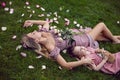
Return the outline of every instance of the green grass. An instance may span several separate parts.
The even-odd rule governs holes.
[[[21,36],[26,33],[33,31],[35,29],[37,29],[36,25],[32,27],[30,27],[26,29],[22,27],[23,22],[28,19],[42,19],[45,20],[46,16],[40,18],[36,15],[44,13],[45,14],[46,14],[50,12],[55,13],[53,12],[58,12],[58,13],[61,17],[59,20],[59,24],[54,23],[50,25],[55,25],[60,29],[69,28],[73,28],[73,27],[77,28],[73,23],[74,19],[75,20],[80,24],[84,26],[94,27],[98,22],[104,22],[108,27],[111,31],[112,33],[117,35],[120,34],[120,24],[117,24],[117,21],[120,21],[120,1],[118,0],[113,0],[115,1],[109,0],[28,0],[30,3],[31,10],[35,10],[35,14],[30,18],[29,18],[29,14],[32,14],[32,12],[27,12],[28,8],[24,8],[26,0],[6,0],[7,5],[5,6],[11,8],[15,9],[13,14],[9,14],[9,10],[7,13],[1,6],[0,9],[0,28],[5,25],[8,29],[5,31],[0,30],[0,76],[0,80],[116,80],[115,76],[104,74],[100,72],[91,71],[81,66],[76,68],[72,70],[68,70],[64,69],[60,70],[58,69],[59,65],[55,62],[47,59],[43,57],[41,59],[37,59],[34,57],[38,56],[33,51],[24,49],[22,47],[20,50],[16,51],[16,47],[20,44]],[[114,45],[109,43],[100,43],[100,47],[105,47],[105,49],[110,50],[108,51],[115,52],[120,51],[120,45],[118,44]],[[69,26],[64,26],[64,18],[68,18],[71,22]],[[62,54],[67,61],[72,61],[76,59],[72,59],[66,54]],[[36,8],[35,5],[38,4],[41,6],[47,10],[45,11],[40,11],[42,10]],[[20,52],[26,52],[27,56],[28,57],[24,58],[20,55]],[[47,69],[45,70],[41,70],[41,65],[46,65]],[[36,68],[32,69],[29,69],[28,66],[32,65]],[[13,35],[17,35],[17,37],[14,41],[12,38]],[[12,5],[10,6],[8,1],[12,1]],[[22,17],[21,16],[23,12],[26,16]],[[51,15],[50,18],[54,18],[54,15]],[[70,10],[69,14],[68,12],[67,14],[66,10]],[[62,11],[59,10],[60,7],[62,7]],[[21,22],[18,21],[21,20]],[[4,0],[0,1],[1,2]]]

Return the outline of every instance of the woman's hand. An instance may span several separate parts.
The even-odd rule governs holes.
[[[24,23],[23,27],[33,26],[31,25],[33,25],[31,21],[30,20],[26,20]]]

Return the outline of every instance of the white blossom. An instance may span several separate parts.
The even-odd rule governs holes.
[[[18,50],[22,48],[22,45],[18,45],[16,48],[16,50]]]
[[[12,39],[16,39],[16,37],[18,36],[14,35],[13,34]]]
[[[30,69],[34,69],[34,66],[30,65],[27,67]]]
[[[60,23],[57,21],[53,21],[58,24]]]
[[[9,11],[9,8],[7,7],[3,9],[6,11]]]
[[[77,24],[77,21],[73,21],[74,24]]]
[[[118,23],[119,25],[120,21],[117,21],[117,25]]]
[[[45,11],[45,9],[43,7],[39,8],[43,11]]]
[[[42,58],[42,56],[40,55],[36,57],[37,59]]]
[[[32,12],[34,15],[35,11],[35,10],[33,10]]]
[[[1,27],[2,32],[3,31],[6,31],[7,29],[7,27]]]
[[[10,0],[9,5],[12,5],[12,2]]]
[[[22,52],[20,54],[22,57],[26,57],[28,55],[26,53]]]
[[[70,10],[66,10],[66,12],[70,12]]]
[[[67,51],[68,50],[63,50],[63,53],[66,53]]]
[[[41,5],[36,5],[36,8],[39,8],[40,6]]]
[[[26,7],[29,9],[32,7],[28,6]]]
[[[46,69],[46,65],[42,65],[42,68],[40,69],[45,70]]]
[[[80,24],[76,24],[77,27],[80,27]]]
[[[11,8],[9,13],[12,14],[14,13],[14,9],[12,8]]]
[[[61,66],[57,67],[61,70],[62,70],[62,67]]]
[[[27,1],[24,3],[27,5],[29,5],[29,2]]]
[[[21,16],[22,16],[23,18],[24,14],[23,12]]]

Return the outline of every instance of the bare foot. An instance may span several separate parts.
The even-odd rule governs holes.
[[[120,44],[120,36],[115,36],[115,41],[114,39],[113,44]]]
[[[120,36],[113,36],[116,38],[120,40]]]

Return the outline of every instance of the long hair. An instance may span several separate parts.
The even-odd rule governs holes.
[[[42,45],[38,43],[36,43],[34,39],[27,36],[28,35],[23,35],[22,37],[21,44],[22,44],[24,48],[28,48],[32,49],[39,54],[40,54],[48,58],[49,58],[49,53],[47,49]]]

